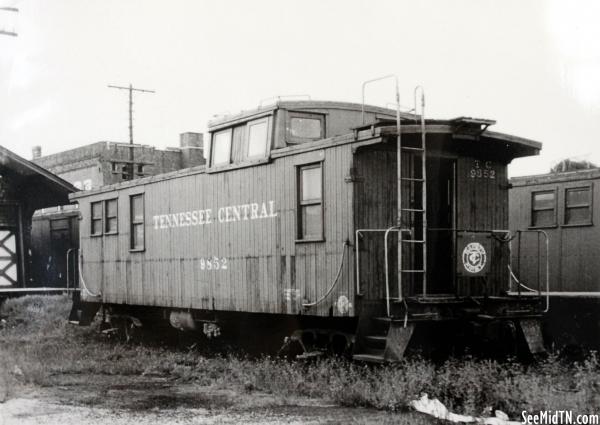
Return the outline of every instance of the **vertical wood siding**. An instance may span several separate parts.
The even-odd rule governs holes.
[[[600,292],[600,263],[597,259],[597,254],[600,247],[600,233],[596,230],[600,221],[600,178],[595,178],[578,180],[574,178],[567,181],[558,181],[552,182],[547,179],[539,183],[528,184],[524,186],[516,184],[510,191],[510,229],[515,230],[525,230],[531,228],[531,207],[532,192],[547,190],[556,190],[556,225],[542,228],[548,234],[550,243],[549,263],[550,269],[550,291],[579,292]],[[567,188],[581,187],[591,185],[592,195],[592,225],[570,226],[564,226],[565,208],[565,192]],[[537,240],[530,236],[523,239],[521,257],[520,278],[526,282],[537,282],[538,271],[537,264]],[[543,267],[545,267],[545,257],[542,256]],[[515,262],[516,251],[513,256]]]
[[[489,178],[471,177],[471,172],[477,160],[482,167],[486,159],[464,156],[457,159],[457,174],[456,178],[457,196],[456,218],[457,229],[482,230],[508,230],[508,188],[507,165],[497,161],[490,161],[491,169],[495,171],[495,178]],[[498,295],[503,290],[508,290],[508,272],[507,268],[509,257],[508,245],[492,239],[492,253],[490,257],[490,267],[487,279],[484,281],[480,278],[457,278],[458,293],[465,295],[480,295],[486,292],[490,295]]]
[[[430,153],[429,161],[435,161],[437,154],[449,155],[456,158],[456,228],[474,230],[508,229],[508,186],[506,164],[493,161],[489,164],[495,173],[494,178],[472,178],[470,172],[477,159],[483,167],[485,160],[453,153],[436,151]],[[396,151],[376,147],[361,148],[356,155],[354,168],[356,175],[354,206],[356,229],[372,228],[385,229],[396,224],[397,198],[396,183]],[[383,299],[385,295],[384,238],[382,233],[366,233],[360,242],[360,283],[367,300]],[[508,275],[508,245],[492,240],[491,268],[485,284],[481,278],[457,278],[457,289],[458,295],[482,295],[486,290],[489,295],[498,295],[503,289],[507,289]],[[395,272],[397,263],[397,236],[389,237],[390,296],[397,297],[397,276]],[[419,163],[408,155],[403,155],[402,176],[407,177],[420,177]],[[421,283],[419,279],[407,274],[403,279],[403,292],[406,297],[421,293]],[[420,248],[412,244],[403,247],[403,268],[421,269],[420,264],[415,264],[414,258],[420,258],[413,251]],[[450,273],[443,281],[428,281],[429,290],[435,292],[454,292]],[[411,192],[408,186],[415,183],[403,182],[403,207],[420,208],[420,200],[409,200]],[[433,179],[428,177],[428,191],[446,190],[445,184],[440,184],[433,174]],[[432,257],[435,241],[429,232],[428,257]],[[428,205],[428,216],[437,213],[436,204]],[[409,227],[409,220],[403,219],[403,227]],[[430,270],[438,264],[429,264]],[[403,212],[404,219],[410,213]],[[452,256],[451,251],[444,255]]]
[[[83,219],[81,241],[84,258],[84,275],[88,288],[102,292],[104,302],[266,313],[301,313],[315,315],[339,314],[333,306],[340,295],[346,295],[353,304],[353,258],[351,246],[347,250],[340,278],[331,295],[318,306],[303,310],[301,302],[314,302],[325,294],[333,282],[339,265],[344,242],[353,238],[352,185],[346,181],[352,161],[351,145],[344,145],[278,158],[267,164],[215,173],[200,173],[119,189],[119,235],[90,236],[90,202],[115,197],[114,193],[96,194],[79,200]],[[296,238],[297,166],[323,160],[324,191],[323,195],[324,241],[297,243]],[[129,196],[138,193],[145,193],[145,251],[132,253],[129,248]],[[219,223],[217,213],[221,207],[254,203],[269,203],[274,200],[276,217]],[[162,229],[154,229],[153,215],[212,209],[212,224]],[[227,258],[227,269],[213,270],[201,269],[201,259]]]

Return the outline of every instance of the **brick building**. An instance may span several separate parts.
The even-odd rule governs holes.
[[[146,145],[109,142],[98,142],[58,153],[45,156],[41,156],[41,148],[36,146],[33,150],[33,162],[57,175],[82,190],[88,190],[140,177],[159,174],[204,164],[203,147],[203,134],[187,132],[180,135],[180,146],[176,148],[169,148],[162,150]]]
[[[89,190],[135,178],[169,172],[204,164],[203,143],[203,134],[187,132],[180,135],[180,147],[162,150],[146,145],[106,142],[99,142],[54,154],[41,156],[41,147],[34,147],[32,162],[58,176],[81,190]],[[64,205],[68,202],[65,197],[63,205],[37,210],[33,217],[31,236],[31,248],[34,259],[31,269],[32,280],[50,287],[68,287],[77,283],[77,248],[79,244],[79,213],[76,205]]]

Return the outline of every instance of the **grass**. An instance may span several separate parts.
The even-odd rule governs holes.
[[[2,385],[9,398],[23,384],[54,386],[55,376],[65,374],[144,375],[160,375],[177,382],[187,382],[218,388],[231,388],[248,393],[260,391],[282,397],[305,396],[329,400],[344,406],[364,406],[390,411],[406,410],[409,402],[423,393],[438,399],[454,412],[479,416],[487,409],[499,409],[516,418],[525,410],[529,411],[566,409],[586,413],[591,406],[600,406],[600,361],[593,353],[583,362],[567,363],[554,356],[534,365],[480,360],[470,358],[452,359],[441,365],[434,365],[422,359],[410,359],[393,366],[367,366],[336,359],[326,359],[307,364],[266,357],[258,360],[235,356],[208,356],[198,351],[142,345],[128,345],[102,338],[94,327],[80,328],[66,323],[71,301],[65,297],[28,296],[23,298],[7,300],[0,311],[3,320],[0,324],[0,402],[2,398]]]

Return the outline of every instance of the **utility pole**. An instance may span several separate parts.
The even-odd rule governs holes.
[[[129,176],[132,180],[134,177],[134,162],[133,121],[133,92],[156,93],[152,90],[134,88],[131,83],[128,87],[109,85],[107,87],[124,90],[129,90],[129,141],[130,145],[129,154],[129,159],[130,163],[128,169],[129,167]]]
[[[14,36],[15,38],[18,34],[13,30],[13,31],[8,31],[1,29],[0,30],[0,35]],[[13,13],[17,13],[20,11],[16,8],[12,7],[0,7],[0,11],[12,12]]]

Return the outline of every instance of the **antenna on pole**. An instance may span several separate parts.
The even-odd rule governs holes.
[[[19,12],[18,8],[12,7],[0,7],[0,11],[10,12],[14,13],[18,13]],[[13,30],[14,31],[8,31],[0,28],[0,35],[14,36],[15,38],[18,34]]]
[[[130,82],[128,87],[119,86],[113,85],[108,85],[109,88],[112,88],[124,90],[129,90],[129,145],[130,143],[129,158],[130,163],[129,166],[129,176],[132,180],[134,176],[134,169],[133,130],[133,92],[155,93],[155,91],[146,89],[134,88]]]

